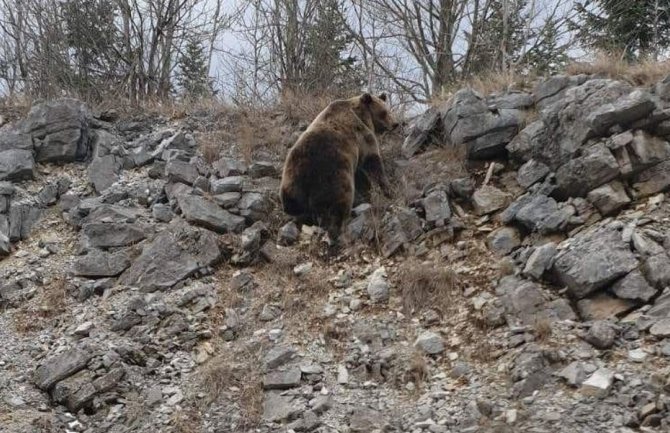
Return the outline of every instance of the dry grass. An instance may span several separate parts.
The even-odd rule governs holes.
[[[548,319],[545,318],[537,320],[534,324],[533,329],[533,333],[538,341],[546,341],[552,334],[552,328],[551,323]]]
[[[228,399],[236,404],[239,408],[243,423],[242,429],[252,428],[259,424],[262,411],[263,395],[262,380],[259,368],[248,368],[252,365],[260,365],[260,354],[247,351],[242,353],[238,352],[228,351],[211,359],[200,372],[199,383],[199,390],[205,394],[203,403],[208,405],[222,398]]]
[[[445,315],[452,305],[453,297],[457,289],[457,276],[450,268],[438,268],[433,264],[420,263],[416,260],[407,260],[400,265],[398,272],[398,286],[401,290],[404,312],[408,315],[413,312],[418,312],[426,308],[432,308]]]
[[[174,433],[196,433],[201,431],[202,425],[202,419],[199,413],[193,409],[189,409],[187,410],[182,410],[172,414],[170,418],[170,422],[173,427]]]
[[[514,71],[498,72],[485,73],[478,75],[453,83],[442,90],[441,94],[435,97],[430,104],[437,105],[450,98],[458,90],[468,87],[484,95],[503,92],[513,90],[528,90],[532,89],[536,76],[531,74],[529,75],[524,75]]]
[[[603,53],[599,53],[591,62],[574,62],[567,67],[566,72],[571,75],[577,75],[584,74],[597,76],[625,81],[633,85],[640,86],[651,85],[666,77],[670,72],[670,61],[643,61],[636,63],[631,63],[624,61],[623,56]]]
[[[67,300],[67,284],[64,277],[57,277],[52,280],[51,283],[41,289],[37,299],[30,303],[31,306],[25,306],[16,311],[14,315],[14,323],[16,331],[20,333],[26,333],[38,331],[46,328],[66,310]]]

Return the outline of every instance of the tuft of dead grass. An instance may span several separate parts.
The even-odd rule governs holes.
[[[28,307],[23,307],[14,313],[14,325],[17,332],[22,333],[26,333],[39,331],[49,326],[51,322],[65,312],[67,303],[67,283],[64,277],[56,277],[47,286],[43,287],[37,299],[36,305]]]
[[[537,320],[534,324],[533,329],[533,333],[538,341],[546,341],[552,334],[552,328],[551,323],[548,319],[544,318]]]
[[[532,74],[524,74],[511,70],[509,71],[498,71],[488,72],[472,76],[463,80],[456,81],[450,85],[443,88],[440,94],[435,97],[430,101],[431,105],[438,105],[447,100],[457,91],[464,88],[470,88],[484,95],[489,95],[495,93],[499,93],[514,90],[528,90],[532,89],[536,75]]]
[[[260,421],[262,412],[263,394],[262,379],[258,368],[249,369],[248,365],[260,365],[260,355],[252,352],[234,353],[230,351],[210,359],[200,372],[199,383],[199,389],[206,395],[202,403],[209,405],[225,396],[238,405],[242,420],[242,429],[254,428]]]
[[[572,62],[566,69],[566,73],[570,75],[582,75],[580,74],[592,75],[624,81],[636,86],[645,86],[652,85],[664,78],[670,73],[670,60],[662,61],[657,61],[645,60],[635,63],[630,63],[625,60],[623,56],[610,53],[601,53],[596,55],[592,61],[586,62]]]
[[[404,313],[408,315],[413,312],[418,312],[426,308],[432,308],[444,315],[448,311],[457,287],[457,276],[452,270],[446,267],[442,268],[437,267],[433,264],[422,263],[415,260],[407,260],[400,265],[398,275],[398,286],[401,290]]]

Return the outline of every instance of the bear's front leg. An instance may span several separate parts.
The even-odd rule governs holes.
[[[363,167],[364,171],[368,174],[371,179],[380,186],[382,192],[386,198],[390,198],[392,196],[391,192],[391,188],[383,167],[382,161],[380,155],[370,155],[364,162]]]

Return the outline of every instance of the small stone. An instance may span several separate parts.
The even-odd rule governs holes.
[[[614,340],[616,336],[616,332],[612,325],[605,321],[598,321],[593,323],[584,339],[598,349],[608,349],[614,344]]]
[[[338,384],[347,384],[349,381],[349,375],[346,366],[342,365],[338,365],[338,369],[337,380]]]
[[[516,422],[518,414],[516,409],[511,409],[507,411],[506,411],[505,415],[507,424],[513,424]]]
[[[481,216],[495,212],[507,206],[511,200],[511,196],[495,187],[486,184],[475,191],[472,198],[476,214]]]
[[[280,228],[278,236],[278,241],[279,245],[285,246],[289,246],[295,244],[299,238],[300,233],[297,226],[294,222],[289,222]]]
[[[266,389],[289,389],[300,385],[301,373],[300,369],[296,368],[292,368],[285,371],[275,371],[266,374],[263,380],[263,387]]]
[[[488,248],[497,255],[502,256],[509,254],[521,244],[521,238],[518,230],[512,227],[501,227],[490,234],[487,240]]]
[[[73,334],[79,336],[84,336],[84,337],[88,336],[90,332],[94,327],[94,326],[93,322],[89,321],[88,321],[81,324],[74,330]]]
[[[426,331],[419,335],[414,344],[414,346],[420,348],[424,352],[428,354],[438,354],[444,352],[444,344],[442,339],[439,335],[435,333],[430,331]]]
[[[670,357],[670,341],[665,341],[660,350],[663,355],[667,357]]]
[[[597,396],[601,396],[607,393],[610,389],[613,383],[614,378],[614,374],[612,371],[605,368],[600,368],[594,372],[591,376],[582,383],[581,391],[584,395]]]
[[[313,265],[311,262],[300,264],[294,267],[293,271],[296,276],[300,277],[305,275],[310,272],[313,266]]]
[[[169,397],[166,401],[166,405],[170,406],[174,406],[182,402],[184,398],[183,394],[181,390],[177,389],[175,393]]]
[[[650,328],[649,332],[653,335],[657,337],[665,338],[666,337],[670,337],[670,319],[662,319],[658,321]]]
[[[274,320],[281,316],[281,309],[278,305],[266,304],[263,308],[259,316],[259,319],[266,322]]]
[[[294,348],[282,346],[272,348],[265,356],[264,359],[265,368],[269,370],[274,369],[278,367],[287,363],[296,356],[296,352]]]
[[[567,366],[558,373],[558,376],[566,380],[567,383],[572,386],[579,386],[583,382],[586,377],[586,373],[582,362],[574,361]]]
[[[386,272],[384,267],[380,267],[371,274],[367,287],[367,291],[371,301],[374,303],[386,302],[389,298],[389,284],[386,279]]]
[[[161,402],[163,398],[162,389],[158,386],[154,386],[147,391],[146,401],[146,405],[150,407],[151,407]]]
[[[552,261],[558,252],[555,244],[550,242],[536,248],[527,260],[523,270],[523,274],[539,280],[543,275],[547,269],[551,268]]]
[[[630,350],[628,353],[628,357],[631,361],[640,363],[644,361],[647,357],[647,353],[643,350],[638,348],[639,349]]]
[[[318,364],[301,364],[300,366],[300,370],[303,374],[310,375],[318,375],[323,373],[323,368]]]

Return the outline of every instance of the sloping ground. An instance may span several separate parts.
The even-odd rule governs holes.
[[[0,129],[0,347],[0,431],[164,432],[305,431],[330,432],[588,432],[667,431],[670,425],[668,390],[670,375],[670,205],[664,195],[670,184],[665,166],[670,161],[668,83],[640,90],[620,82],[584,77],[555,77],[538,85],[534,92],[484,96],[467,89],[418,118],[408,130],[400,159],[387,162],[397,185],[394,201],[357,206],[347,231],[349,248],[336,260],[324,260],[319,230],[297,230],[278,210],[276,192],[285,147],[265,149],[232,132],[236,120],[197,113],[174,123],[161,118],[123,119],[93,112],[72,99],[34,106],[27,118]],[[297,130],[278,116],[273,122],[279,142],[290,145]],[[212,142],[212,129],[223,142]],[[239,154],[254,157],[247,164]]]

